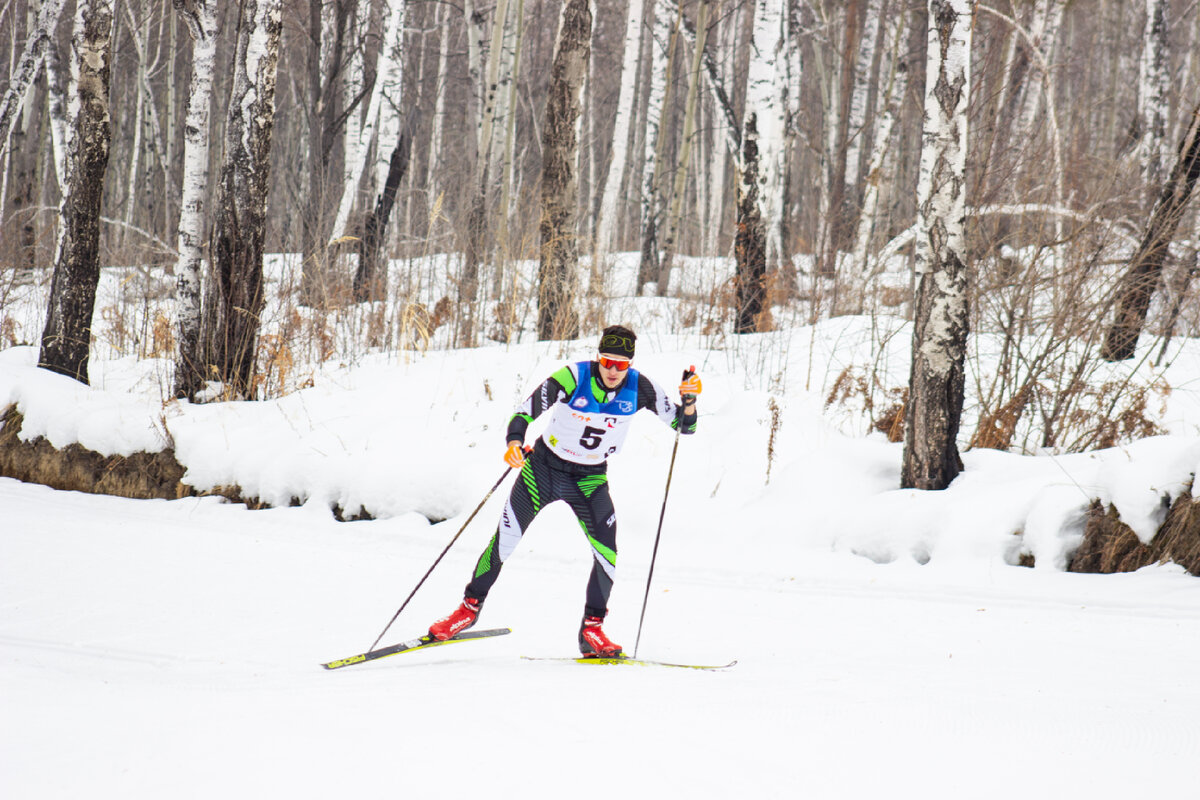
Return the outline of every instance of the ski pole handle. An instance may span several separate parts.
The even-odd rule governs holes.
[[[694,401],[701,389],[700,379],[696,377],[695,366],[693,365],[683,371],[680,389],[681,397],[683,402]]]

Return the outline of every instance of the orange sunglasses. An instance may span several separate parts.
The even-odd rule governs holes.
[[[624,371],[628,369],[631,363],[630,359],[616,358],[601,355],[597,357],[600,366],[610,369],[615,369],[619,371]]]

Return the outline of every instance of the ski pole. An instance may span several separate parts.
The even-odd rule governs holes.
[[[657,554],[671,481],[678,448],[682,419],[682,405],[676,416],[677,421],[674,441],[662,506],[653,548],[652,555],[638,628],[633,657],[636,659],[647,605]],[[683,371],[683,380],[687,380],[694,372],[694,366]]]
[[[377,645],[440,562],[482,508],[508,475],[511,468],[506,468],[506,470],[491,488],[423,576],[385,627],[368,650],[368,652],[374,650]],[[531,448],[526,448],[527,454]]]

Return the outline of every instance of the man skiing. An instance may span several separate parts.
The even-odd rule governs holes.
[[[503,564],[538,513],[553,501],[565,500],[579,520],[593,550],[594,562],[587,587],[585,608],[578,641],[582,655],[610,657],[623,655],[621,646],[611,641],[602,629],[615,574],[616,552],[616,518],[607,482],[607,459],[621,450],[632,415],[642,408],[653,411],[662,421],[684,434],[694,433],[697,421],[695,401],[702,388],[699,377],[689,372],[680,386],[681,405],[677,405],[658,384],[631,367],[637,337],[628,327],[612,326],[603,329],[596,359],[565,365],[543,382],[519,407],[507,427],[506,464],[522,471],[512,489],[495,534],[479,559],[460,606],[430,627],[429,634],[439,640],[446,640],[474,625],[486,597],[498,577]],[[522,448],[529,423],[548,410],[552,411],[549,424],[526,457]]]

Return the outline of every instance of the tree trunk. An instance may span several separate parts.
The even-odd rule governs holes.
[[[364,225],[364,233],[359,242],[358,255],[358,265],[353,285],[355,302],[373,302],[386,299],[386,260],[381,257],[389,219],[400,184],[408,168],[412,142],[412,130],[416,120],[415,108],[403,126],[389,163],[389,171],[385,180],[382,193],[378,196],[373,212],[368,216]]]
[[[1139,69],[1137,113],[1141,135],[1137,145],[1136,152],[1146,185],[1147,198],[1158,196],[1166,169],[1167,157],[1167,119],[1169,111],[1168,93],[1171,88],[1168,48],[1168,34],[1166,22],[1167,0],[1145,0],[1146,18]]]
[[[356,142],[347,142],[345,169],[341,197],[330,236],[330,244],[337,243],[346,236],[350,214],[358,194],[359,183],[366,168],[372,141],[376,139],[376,131],[380,127],[385,102],[399,109],[400,97],[391,95],[401,89],[402,65],[398,60],[404,29],[404,21],[407,9],[407,0],[394,0],[390,6],[376,69],[376,76],[367,110]],[[386,174],[387,158],[384,158],[384,170]],[[393,133],[389,141],[397,136]]]
[[[212,253],[215,277],[214,322],[211,332],[217,374],[228,395],[252,398],[255,394],[255,359],[263,297],[263,253],[269,180],[269,160],[274,118],[274,104],[281,25],[281,0],[240,0],[233,82],[226,123],[225,154],[221,172]]]
[[[491,170],[493,159],[494,136],[501,88],[499,79],[508,11],[508,0],[498,0],[494,14],[493,27],[482,91],[483,102],[476,128],[476,159],[473,183],[473,191],[467,225],[467,245],[463,268],[458,287],[458,301],[466,306],[460,317],[458,346],[469,347],[474,345],[474,303],[478,300],[479,286],[479,269],[488,248],[487,242],[488,222],[488,195],[494,174]]]
[[[321,0],[309,0],[307,21],[308,43],[305,77],[309,119],[306,152],[307,189],[303,199],[300,224],[302,265],[301,303],[324,309],[329,303],[329,252],[326,247],[328,226],[327,199],[331,191],[330,163],[334,141],[339,127],[337,82],[345,49],[344,44],[351,10],[347,2],[328,3]]]
[[[629,158],[629,135],[636,91],[642,39],[643,0],[629,0],[627,15],[620,89],[614,125],[610,160],[601,200],[594,252],[595,261],[602,267],[605,255],[612,247],[618,207],[618,196],[621,192]]]
[[[663,204],[660,177],[665,146],[665,136],[663,125],[667,103],[667,95],[673,70],[676,35],[670,23],[670,4],[664,0],[655,0],[651,47],[651,70],[644,143],[644,158],[640,221],[641,258],[637,283],[638,293],[648,283],[656,279],[659,262],[657,229],[661,218]],[[675,11],[676,20],[683,15]]]
[[[678,238],[690,155],[695,126],[696,107],[701,74],[702,53],[705,48],[710,0],[700,0],[697,15],[697,34],[689,77],[689,86],[685,106],[685,115],[676,166],[670,213],[667,217],[667,228],[663,243],[663,254],[658,273],[657,295],[661,297],[668,295],[670,275],[673,259],[678,246]]]
[[[753,110],[748,109],[742,132],[741,172],[738,186],[736,231],[735,236],[735,287],[737,310],[735,333],[752,333],[758,331],[758,318],[764,307],[766,264],[766,242],[758,195],[759,183],[759,168],[757,124]]]
[[[917,261],[918,284],[901,480],[902,488],[945,489],[962,469],[956,441],[964,398],[964,364],[969,327],[965,243],[965,173],[967,146],[967,112],[970,84],[970,53],[974,3],[970,0],[930,0],[923,142],[918,190]]]
[[[207,378],[201,343],[202,288],[201,283],[204,235],[204,208],[209,180],[209,121],[215,62],[217,31],[216,0],[200,0],[189,10],[183,0],[175,0],[175,8],[184,18],[193,42],[191,80],[185,130],[183,185],[179,227],[179,256],[176,267],[178,357],[176,363],[174,392],[176,397],[194,398]]]
[[[53,47],[54,34],[65,0],[45,0],[37,16],[33,29],[29,32],[23,52],[9,81],[7,89],[0,99],[0,154],[6,152],[9,136],[18,112],[44,61],[47,50]]]
[[[1101,353],[1102,358],[1109,361],[1125,360],[1134,357],[1139,336],[1144,326],[1151,299],[1159,284],[1168,250],[1200,172],[1200,105],[1192,113],[1191,122],[1180,145],[1178,160],[1156,202],[1144,236],[1131,260],[1129,269],[1118,284],[1115,319],[1107,334]]]
[[[900,114],[901,106],[907,93],[907,67],[900,50],[905,37],[905,15],[903,10],[891,15],[884,26],[884,33],[892,43],[890,55],[890,73],[887,85],[880,90],[883,108],[878,117],[871,154],[863,181],[864,186],[861,212],[857,224],[853,262],[870,281],[875,269],[867,256],[872,235],[876,225],[885,159],[888,152],[893,129]]]
[[[77,58],[72,107],[78,109],[69,131],[69,158],[61,208],[61,226],[56,253],[47,319],[41,342],[39,365],[87,384],[92,319],[99,274],[99,227],[104,176],[108,162],[111,135],[109,97],[109,85],[114,17],[112,0],[78,0],[72,46]]]
[[[560,23],[552,68],[542,136],[543,158],[540,229],[541,251],[539,275],[538,335],[540,340],[576,338],[579,330],[578,316],[573,306],[578,282],[578,252],[576,212],[578,201],[576,168],[578,148],[576,123],[580,113],[580,90],[585,77],[591,45],[592,15],[588,0],[565,0]]]

